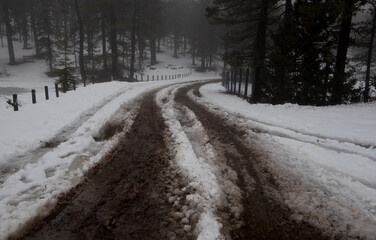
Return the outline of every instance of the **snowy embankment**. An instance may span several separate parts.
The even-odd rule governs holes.
[[[337,231],[355,238],[376,239],[376,103],[321,107],[300,106],[289,104],[284,105],[250,104],[234,95],[224,94],[225,90],[219,83],[206,85],[199,89],[204,98],[200,100],[191,93],[190,96],[205,105],[217,106],[217,112],[231,112],[227,117],[230,121],[238,122],[240,127],[247,129],[252,136],[252,130],[257,130],[263,132],[258,137],[244,140],[262,145],[269,154],[270,158],[268,165],[277,176],[283,190],[283,201],[296,213],[292,216],[297,220],[307,219],[313,224],[325,229],[333,227]]]

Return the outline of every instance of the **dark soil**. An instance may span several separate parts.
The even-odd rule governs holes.
[[[174,223],[168,217],[174,209],[167,201],[166,193],[169,188],[168,183],[174,180],[169,174],[169,157],[167,148],[164,143],[163,134],[166,128],[158,108],[154,100],[156,90],[146,95],[141,104],[138,116],[117,150],[88,173],[83,183],[59,199],[58,204],[50,214],[42,219],[36,219],[30,223],[21,231],[10,239],[168,239],[175,230],[182,227],[178,223]],[[243,201],[244,211],[242,216],[243,226],[239,229],[231,228],[231,238],[237,239],[330,239],[318,229],[303,221],[298,223],[290,218],[291,213],[288,208],[273,198],[268,193],[268,188],[273,187],[279,189],[274,179],[261,171],[259,166],[265,156],[252,146],[245,146],[241,140],[244,133],[189,98],[186,93],[193,88],[195,96],[200,96],[199,87],[208,82],[192,84],[179,90],[176,96],[177,102],[190,108],[196,115],[206,130],[213,146],[227,163],[231,167],[238,173],[239,179],[238,185],[243,192]],[[255,186],[252,191],[247,188],[247,181],[244,177],[244,170],[255,180]],[[98,140],[105,139],[119,130],[118,126],[109,127]],[[183,236],[184,232],[177,237],[190,239],[190,236]],[[229,150],[228,145],[236,151]]]
[[[288,240],[293,239],[331,239],[331,237],[326,236],[318,229],[303,221],[298,223],[291,219],[289,209],[270,197],[266,192],[264,185],[272,186],[276,184],[273,178],[268,177],[266,182],[260,177],[260,173],[256,170],[256,166],[263,156],[255,149],[249,146],[244,146],[241,139],[244,134],[234,127],[226,123],[226,119],[222,119],[210,112],[187,96],[187,92],[192,89],[195,96],[200,96],[199,92],[199,88],[206,83],[198,83],[183,88],[178,91],[175,100],[179,103],[185,105],[193,111],[206,130],[213,146],[217,149],[218,153],[222,152],[227,162],[237,173],[239,177],[239,186],[243,192],[243,201],[244,211],[242,216],[243,226],[238,230],[234,230],[231,234],[233,239],[284,239]],[[250,192],[246,187],[246,181],[243,177],[244,168],[255,181],[255,189]],[[235,155],[232,151],[226,151],[226,146],[231,146],[235,148],[237,152]]]
[[[112,157],[96,167],[90,172],[82,184],[60,199],[57,206],[50,215],[43,219],[30,224],[21,236],[14,236],[13,239],[166,239],[169,229],[165,219],[172,208],[165,199],[164,173],[168,166],[168,155],[162,136],[165,126],[160,116],[159,110],[154,101],[154,94],[150,93],[146,96],[141,105],[139,113],[133,125],[118,150]]]

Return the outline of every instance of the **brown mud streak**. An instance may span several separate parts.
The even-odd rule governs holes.
[[[28,227],[28,231],[21,236],[14,236],[13,239],[165,239],[168,231],[165,218],[172,208],[165,199],[164,194],[166,188],[163,174],[168,166],[168,156],[166,147],[163,140],[163,132],[166,127],[161,117],[159,109],[154,100],[156,90],[146,95],[142,103],[137,117],[129,132],[126,134],[125,141],[114,154],[111,158],[91,170],[85,181],[64,197],[59,199],[58,205],[50,215]]]
[[[255,163],[262,161],[261,155],[247,147],[240,141],[241,137],[244,133],[233,127],[226,124],[225,121],[221,120],[214,114],[210,112],[187,96],[187,92],[192,89],[194,94],[198,97],[199,88],[203,85],[211,82],[193,84],[180,89],[177,93],[175,100],[179,103],[185,105],[193,111],[206,130],[213,145],[217,149],[219,153],[223,151],[219,145],[226,146],[232,145],[241,156],[237,156],[229,151],[224,151],[224,156],[227,160],[229,165],[238,173],[239,179],[239,186],[243,192],[243,201],[244,211],[242,217],[244,223],[241,229],[233,231],[231,234],[234,239],[331,239],[325,235],[320,230],[315,228],[306,222],[297,223],[290,218],[291,213],[286,206],[281,205],[280,203],[268,196],[265,192],[264,184],[255,168]],[[251,177],[256,181],[255,188],[251,193],[247,189],[247,185],[242,173],[245,169]],[[275,185],[273,178],[267,178],[269,187]],[[215,141],[221,142],[216,147]]]

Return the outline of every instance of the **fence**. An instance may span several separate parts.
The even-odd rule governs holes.
[[[185,73],[176,74],[168,75],[164,74],[150,75],[135,75],[135,77],[134,77],[136,81],[142,81],[140,82],[147,81],[152,81],[167,80],[171,80],[175,79],[184,78],[192,75],[192,72],[187,72]]]
[[[56,98],[59,98],[59,95],[60,91],[64,93],[66,93],[68,89],[67,85],[65,84],[64,83],[60,89],[58,85],[59,84],[55,84],[55,92]],[[13,101],[12,102],[8,102],[13,106],[14,111],[19,111],[19,107],[18,96],[17,94],[13,94],[12,97],[13,97]],[[36,104],[37,102],[36,97],[37,93],[35,89],[32,89],[31,92],[31,100],[32,104]],[[49,90],[48,86],[44,86],[44,92],[45,100],[49,100],[50,98]],[[93,85],[94,83],[94,77],[92,75],[91,81]],[[76,90],[76,85],[74,82],[73,86],[73,90]],[[86,80],[83,81],[84,87],[86,87]]]
[[[245,69],[233,69],[229,71],[226,72],[222,77],[222,84],[228,91],[246,99],[250,99],[252,96],[252,90],[254,77],[254,73],[253,69],[247,68]]]
[[[165,80],[169,80],[187,77],[193,74],[191,73],[193,72],[186,72],[188,73],[184,73],[169,75],[150,75],[152,76],[146,75],[147,76],[141,75],[135,75],[135,80],[138,81],[154,81]],[[13,94],[13,100],[10,104],[14,107],[14,111],[19,111],[18,97],[17,94]],[[62,91],[64,94],[67,90],[67,85],[63,85],[60,89],[56,83],[55,86],[55,92],[57,99],[59,96],[59,91]],[[36,93],[35,89],[31,89],[31,100],[33,104],[37,104],[36,97]],[[49,95],[49,90],[47,86],[44,86],[44,90],[45,100],[49,100],[50,96]],[[94,76],[91,76],[91,83],[93,84],[95,83]],[[86,80],[84,80],[83,83],[84,87],[86,87]],[[76,86],[74,83],[73,88],[73,90],[76,90]]]

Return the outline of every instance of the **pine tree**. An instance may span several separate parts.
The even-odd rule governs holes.
[[[293,102],[302,104],[325,105],[328,101],[327,96],[329,89],[329,85],[330,77],[333,73],[333,63],[334,59],[333,50],[335,46],[334,36],[336,35],[335,25],[336,21],[336,6],[333,2],[323,1],[299,1],[291,10],[290,15],[286,14],[277,31],[273,36],[273,49],[268,56],[268,75],[267,82],[268,84],[267,91],[272,102],[276,103]]]
[[[65,91],[73,90],[77,83],[78,78],[76,74],[76,71],[74,67],[74,62],[69,58],[72,54],[71,48],[69,46],[68,42],[68,38],[67,36],[57,44],[58,48],[58,55],[57,62],[55,65],[55,71],[59,77],[56,81],[56,82],[64,92]]]
[[[68,28],[68,19],[67,14],[68,14],[65,10],[63,13],[63,28],[62,37],[59,42],[56,43],[57,49],[57,62],[55,65],[55,71],[59,77],[55,82],[62,88],[64,92],[74,89],[76,85],[78,77],[76,75],[73,61],[69,58],[72,56],[72,51],[69,45],[69,40],[70,38]]]

